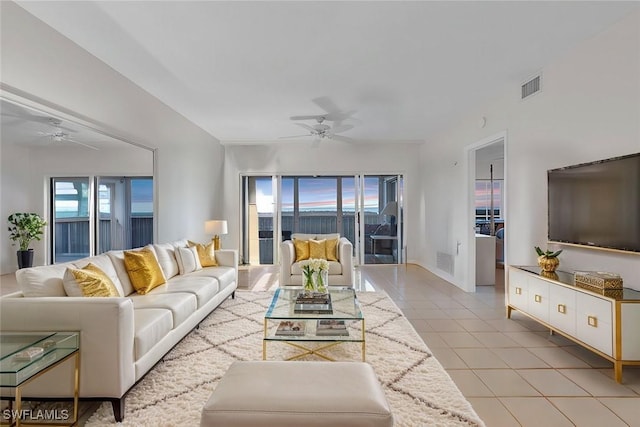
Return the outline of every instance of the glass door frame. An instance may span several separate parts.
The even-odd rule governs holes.
[[[359,235],[357,239],[356,254],[354,261],[354,265],[366,265],[366,219],[365,198],[366,178],[377,177],[393,177],[395,180],[395,200],[397,204],[396,211],[396,227],[397,243],[396,247],[397,253],[397,258],[395,263],[385,263],[382,265],[399,265],[406,262],[404,250],[404,194],[404,175],[400,173],[362,173],[357,175],[358,184],[357,188],[359,205],[357,207],[357,215]],[[385,206],[380,206],[381,213]],[[381,201],[381,194],[377,196]],[[386,200],[387,203],[393,200]]]
[[[47,180],[48,191],[47,193],[49,198],[47,204],[50,211],[49,215],[51,219],[51,231],[49,232],[50,238],[50,245],[48,257],[50,264],[56,264],[56,243],[59,238],[55,232],[56,226],[56,182],[68,180],[86,180],[88,185],[87,209],[88,215],[88,245],[89,253],[77,259],[95,255],[96,240],[95,233],[91,231],[95,229],[95,214],[96,210],[95,191],[96,180],[94,175],[65,175],[63,176],[50,176]]]
[[[283,240],[282,199],[282,190],[283,178],[297,177],[302,178],[308,177],[345,178],[353,178],[355,198],[354,203],[354,245],[353,260],[356,266],[365,264],[365,250],[366,246],[365,223],[365,208],[364,197],[365,179],[369,177],[384,177],[395,178],[395,197],[397,204],[396,220],[397,228],[397,253],[396,262],[388,265],[397,265],[405,262],[404,243],[404,211],[403,207],[404,175],[393,173],[370,173],[313,175],[295,174],[241,173],[239,179],[239,183],[241,190],[239,196],[239,213],[241,253],[242,260],[245,264],[249,264],[250,240],[248,227],[249,193],[248,183],[250,178],[270,178],[272,187],[272,219],[273,237],[272,241],[273,259],[273,265],[278,265],[280,261],[280,244]],[[339,181],[337,188],[338,193],[336,204],[338,210],[344,208],[343,193],[343,188]],[[342,235],[345,219],[342,215],[342,228],[339,227],[337,231]],[[294,197],[298,197],[294,189]],[[385,207],[381,205],[380,210]]]
[[[87,181],[88,243],[88,254],[76,259],[95,256],[102,253],[100,246],[101,241],[100,232],[100,226],[99,187],[104,179],[108,183],[114,180],[123,180],[122,208],[125,212],[124,221],[126,232],[123,244],[124,248],[130,248],[132,244],[132,193],[131,184],[134,179],[151,179],[153,199],[152,206],[154,210],[152,222],[153,223],[152,242],[156,241],[157,232],[156,195],[156,181],[153,176],[145,175],[116,176],[110,175],[65,175],[63,176],[48,176],[46,184],[47,188],[47,195],[46,203],[48,207],[51,227],[48,236],[49,243],[46,258],[50,264],[56,264],[56,243],[59,238],[56,233],[56,193],[55,183],[60,181],[77,180]],[[111,210],[116,206],[113,202],[113,193],[112,191]],[[109,250],[120,248],[110,248]]]

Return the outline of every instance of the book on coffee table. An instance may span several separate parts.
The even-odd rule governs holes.
[[[328,304],[331,302],[330,293],[310,292],[300,292],[296,298],[296,304]]]
[[[306,325],[304,321],[281,321],[276,331],[275,335],[282,336],[282,335],[289,336],[301,336],[305,334],[305,325]]]
[[[320,303],[296,303],[294,306],[294,313],[299,314],[333,314],[333,310],[332,305],[330,300],[328,304]]]
[[[316,331],[316,335],[321,336],[348,336],[349,334],[345,321],[343,320],[322,319],[317,321]]]

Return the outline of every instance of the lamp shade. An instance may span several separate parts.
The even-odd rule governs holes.
[[[224,234],[228,234],[227,221],[225,220],[210,220],[205,222],[205,233],[209,235],[215,235],[215,236]]]
[[[397,202],[395,201],[389,201],[384,208],[380,213],[380,215],[395,216],[397,215]]]

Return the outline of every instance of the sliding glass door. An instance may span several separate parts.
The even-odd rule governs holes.
[[[394,264],[403,262],[401,235],[401,207],[402,177],[398,175],[344,176],[246,176],[242,177],[242,193],[243,231],[241,251],[243,262],[253,264],[278,264],[278,244],[283,240],[288,240],[293,233],[317,234],[338,233],[353,242],[355,263],[379,263]]]
[[[50,227],[52,234],[53,262],[58,263],[70,261],[89,256],[92,244],[91,221],[92,208],[91,189],[91,181],[89,177],[80,177],[76,178],[51,178],[51,185],[52,194],[51,213],[54,224]]]
[[[110,250],[127,249],[143,246],[153,242],[153,179],[148,177],[97,177],[98,199],[98,209],[97,253],[102,253]]]
[[[153,242],[153,179],[149,177],[78,177],[76,178],[51,178],[51,185],[51,214],[54,224],[52,228],[52,262],[57,263],[70,261],[116,249],[129,249],[146,245]]]
[[[361,229],[362,236],[360,250],[360,261],[365,264],[398,264],[404,262],[402,249],[402,193],[403,179],[401,175],[364,175],[361,179],[362,190],[361,195],[361,216],[364,220]]]

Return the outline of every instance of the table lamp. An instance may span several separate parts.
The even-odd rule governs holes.
[[[214,250],[220,250],[220,240],[219,235],[226,234],[228,233],[227,222],[226,220],[210,220],[205,222],[205,233],[213,236],[214,246]]]

